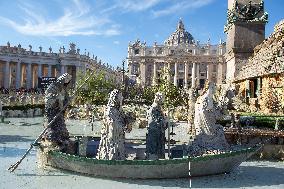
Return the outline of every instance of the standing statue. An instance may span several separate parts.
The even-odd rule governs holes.
[[[125,148],[125,131],[130,132],[131,128],[130,123],[132,122],[131,117],[125,114],[122,109],[122,102],[123,98],[121,93],[115,88],[110,94],[108,102],[106,109],[104,113],[103,124],[101,131],[101,138],[97,155],[97,159],[114,160],[122,160],[126,159]]]
[[[205,88],[203,93],[198,98],[195,105],[195,111],[194,124],[196,132],[196,136],[195,139],[189,147],[188,150],[190,155],[199,155],[213,151],[226,150],[229,146],[225,138],[225,137],[222,125],[216,124],[216,116],[219,116],[220,114],[216,108],[213,99],[214,87],[214,83],[209,83],[207,87]]]
[[[165,158],[165,129],[167,129],[166,124],[166,119],[163,113],[161,105],[163,101],[163,95],[159,92],[155,94],[155,98],[153,103],[149,110],[147,111],[147,115],[148,125],[147,130],[148,132],[146,136],[146,158],[149,159],[161,159]]]
[[[45,111],[47,122],[50,123],[53,119],[63,108],[68,102],[69,98],[67,90],[68,85],[69,85],[72,78],[72,76],[67,73],[65,73],[59,77],[56,82],[50,84],[45,93]],[[69,133],[66,127],[65,121],[64,118],[64,114],[65,110],[61,112],[54,122],[49,127],[45,133],[43,137],[43,141],[45,141],[50,142],[52,146],[53,146],[60,149],[59,150],[63,151],[67,150],[70,141],[69,140]]]

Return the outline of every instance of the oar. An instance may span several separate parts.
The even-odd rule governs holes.
[[[52,120],[52,121],[48,123],[47,127],[42,131],[35,141],[31,144],[29,148],[21,158],[21,159],[14,164],[9,167],[8,170],[11,172],[13,172],[25,158],[36,144],[40,141],[41,138],[50,126],[51,125],[52,125],[60,114],[66,109],[69,104],[73,99],[74,98],[76,93],[85,83],[92,75],[91,73],[84,82],[75,90],[73,95],[71,97],[59,112]]]

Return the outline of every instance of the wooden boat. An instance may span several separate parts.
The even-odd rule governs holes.
[[[101,160],[85,157],[81,157],[77,155],[72,155],[56,151],[51,151],[46,154],[41,153],[40,155],[44,155],[46,159],[45,164],[52,167],[71,171],[90,175],[98,177],[117,178],[147,179],[162,178],[179,178],[193,176],[201,176],[225,173],[228,173],[238,166],[257,151],[260,147],[253,147],[251,148],[245,148],[240,150],[223,153],[214,155],[210,155],[195,157],[182,158],[151,160]]]

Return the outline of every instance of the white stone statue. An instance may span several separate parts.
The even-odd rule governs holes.
[[[195,111],[194,124],[196,133],[196,137],[188,149],[189,155],[201,155],[210,151],[227,150],[229,146],[225,138],[225,137],[222,125],[216,124],[216,116],[220,115],[218,111],[215,106],[213,99],[214,89],[215,87],[213,83],[209,83],[207,88],[206,86],[203,93],[198,98],[195,105]]]
[[[124,143],[125,145],[125,131],[130,132],[131,128],[129,125],[131,121],[123,111],[122,108],[122,102],[123,98],[121,93],[115,88],[110,94],[108,103],[104,113],[103,124],[101,131],[101,138],[97,156],[97,159],[114,160],[122,160],[126,159],[125,148]]]

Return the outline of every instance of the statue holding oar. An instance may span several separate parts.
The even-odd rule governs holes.
[[[86,78],[82,84],[76,88],[76,91],[74,91],[73,96],[70,98],[65,98],[65,102],[64,103],[60,102],[58,103],[62,103],[63,107],[62,108],[57,110],[58,111],[54,117],[52,119],[47,125],[45,128],[39,135],[27,150],[23,156],[22,155],[21,159],[14,164],[10,166],[8,170],[11,172],[13,172],[25,158],[33,148],[36,145],[42,140],[42,138],[49,129],[57,120],[57,118],[63,116],[64,114],[63,112],[65,111],[68,105],[74,97],[76,93],[85,83],[92,75],[90,75],[90,76]],[[65,82],[63,84],[62,86],[67,86],[68,84],[69,83],[64,81],[69,81],[70,83],[70,75],[68,73],[69,77],[65,75],[63,80],[60,79],[60,80]],[[64,136],[65,140],[67,136],[65,131],[64,134],[65,132]],[[65,80],[65,78],[69,78],[69,79]],[[50,116],[51,118],[51,113]],[[52,138],[54,137],[49,137]],[[59,81],[59,77],[58,79]],[[49,138],[48,136],[47,138]],[[65,127],[66,129],[66,126]]]
[[[45,147],[46,144],[49,148],[56,149],[62,151],[66,151],[71,148],[67,146],[73,145],[69,138],[69,133],[66,127],[64,117],[65,109],[62,108],[68,103],[69,98],[68,91],[68,86],[72,78],[72,76],[67,73],[65,73],[59,77],[56,82],[50,84],[45,93],[45,115],[48,123],[50,123],[57,114],[61,111],[61,112],[57,117],[53,123],[48,127],[45,133],[42,138],[42,143]]]

